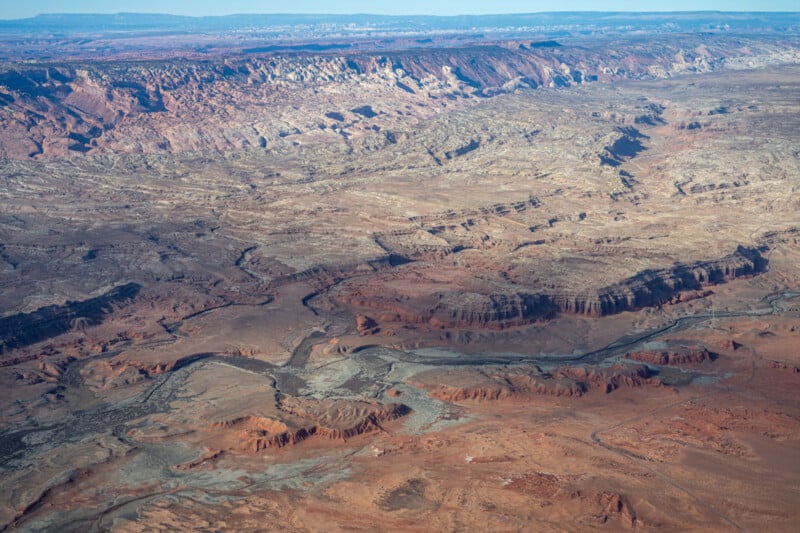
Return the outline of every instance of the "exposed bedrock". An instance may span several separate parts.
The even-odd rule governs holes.
[[[646,365],[617,363],[608,367],[581,366],[567,367],[561,367],[553,373],[563,378],[571,379],[591,389],[596,389],[608,393],[622,387],[637,387],[647,384],[662,386],[661,381],[657,378],[652,377],[652,373]]]
[[[620,282],[597,289],[582,291],[555,291],[529,292],[524,289],[507,293],[481,294],[473,292],[441,292],[428,297],[399,297],[394,294],[367,294],[357,290],[338,295],[341,302],[355,307],[378,310],[379,321],[395,321],[430,324],[436,327],[463,327],[502,328],[517,326],[551,318],[559,312],[592,316],[605,316],[627,311],[657,306],[681,300],[681,293],[699,290],[706,286],[755,275],[766,270],[768,262],[757,249],[739,246],[736,252],[716,260],[698,262],[688,265],[680,264],[668,269],[643,271]]]
[[[440,301],[431,314],[429,321],[432,325],[444,327],[457,325],[465,327],[505,327],[517,325],[544,319],[551,317],[557,310],[548,296],[539,294],[503,294],[483,295],[471,293],[446,293],[440,295]]]
[[[641,350],[628,353],[625,357],[632,360],[663,366],[674,366],[698,364],[716,359],[717,355],[703,347],[694,347],[675,350]]]
[[[661,380],[654,378],[647,366],[639,364],[618,364],[605,367],[587,366],[561,367],[551,372],[544,372],[537,367],[510,369],[460,369],[456,371],[444,371],[436,370],[425,372],[414,377],[410,384],[427,390],[431,396],[446,401],[463,401],[468,400],[487,401],[509,399],[522,399],[540,395],[580,397],[593,389],[607,394],[621,387],[638,387],[646,385],[661,386]]]
[[[733,60],[746,56],[749,61],[796,61],[800,53],[792,44],[716,37],[713,41],[705,38],[700,49],[685,37],[655,40],[644,54],[636,41],[615,43],[617,53],[611,55],[582,46],[528,47],[514,41],[467,47],[399,51],[388,54],[357,53],[344,55],[306,54],[230,57],[198,63],[152,60],[0,65],[0,124],[5,134],[0,140],[0,156],[16,158],[108,153],[169,152],[267,146],[286,137],[323,126],[332,120],[345,125],[384,119],[408,103],[435,106],[440,99],[488,97],[522,88],[557,87],[615,80],[665,78],[677,73],[720,70]],[[348,84],[355,88],[352,95],[330,103],[334,108],[312,110],[304,119],[280,114],[287,108],[292,109],[299,91]],[[602,156],[611,165],[640,151],[639,139],[627,135]],[[475,139],[442,156],[448,158],[460,156],[479,146]],[[638,123],[653,124],[659,120],[657,113],[635,118]]]
[[[279,403],[279,418],[272,418],[256,416],[246,416],[230,420],[212,423],[211,428],[217,430],[236,430],[237,447],[245,451],[256,452],[271,448],[279,448],[297,444],[311,437],[319,437],[330,440],[345,440],[367,433],[381,429],[381,424],[405,416],[411,409],[401,403],[383,404],[361,401],[331,400],[318,401],[284,396]]]

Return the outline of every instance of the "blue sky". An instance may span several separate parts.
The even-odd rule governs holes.
[[[634,0],[386,0],[218,0],[0,0],[0,19],[29,17],[41,13],[106,13],[129,12],[165,13],[197,16],[242,13],[333,13],[420,14],[449,15],[464,14],[511,13],[546,11],[614,11],[716,10],[735,11],[800,11],[800,0],[666,0],[656,1]]]

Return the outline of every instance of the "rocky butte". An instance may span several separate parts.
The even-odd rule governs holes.
[[[572,531],[790,531],[799,519],[796,481],[800,475],[800,200],[800,18],[798,13],[549,13],[487,17],[269,16],[190,18],[149,15],[46,15],[0,25],[0,531],[290,530],[294,531],[415,530]]]

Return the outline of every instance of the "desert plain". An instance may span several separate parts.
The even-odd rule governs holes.
[[[11,531],[416,531],[423,525],[434,531],[793,531],[800,514],[800,37],[788,32],[624,33],[546,38],[455,36],[377,44],[362,40],[352,51],[304,49],[242,50],[221,37],[220,52],[150,49],[143,38],[110,41],[102,56],[80,39],[64,44],[64,57],[29,58],[50,49],[38,41],[3,37],[0,92],[0,529]]]

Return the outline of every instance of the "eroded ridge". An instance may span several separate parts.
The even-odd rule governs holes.
[[[552,318],[558,314],[565,313],[598,317],[667,304],[702,295],[703,289],[725,282],[757,275],[766,270],[768,262],[757,249],[739,246],[736,252],[716,260],[702,261],[689,265],[680,265],[656,271],[646,270],[614,284],[595,289],[588,287],[584,293],[578,293],[565,287],[561,291],[550,289],[532,293],[508,283],[509,292],[485,294],[474,292],[435,292],[422,298],[406,295],[401,292],[373,294],[366,292],[367,288],[357,282],[345,284],[345,292],[337,295],[339,301],[355,308],[369,310],[380,321],[422,323],[445,328],[461,327],[498,328],[518,326]],[[558,280],[551,280],[552,285],[558,285]]]

